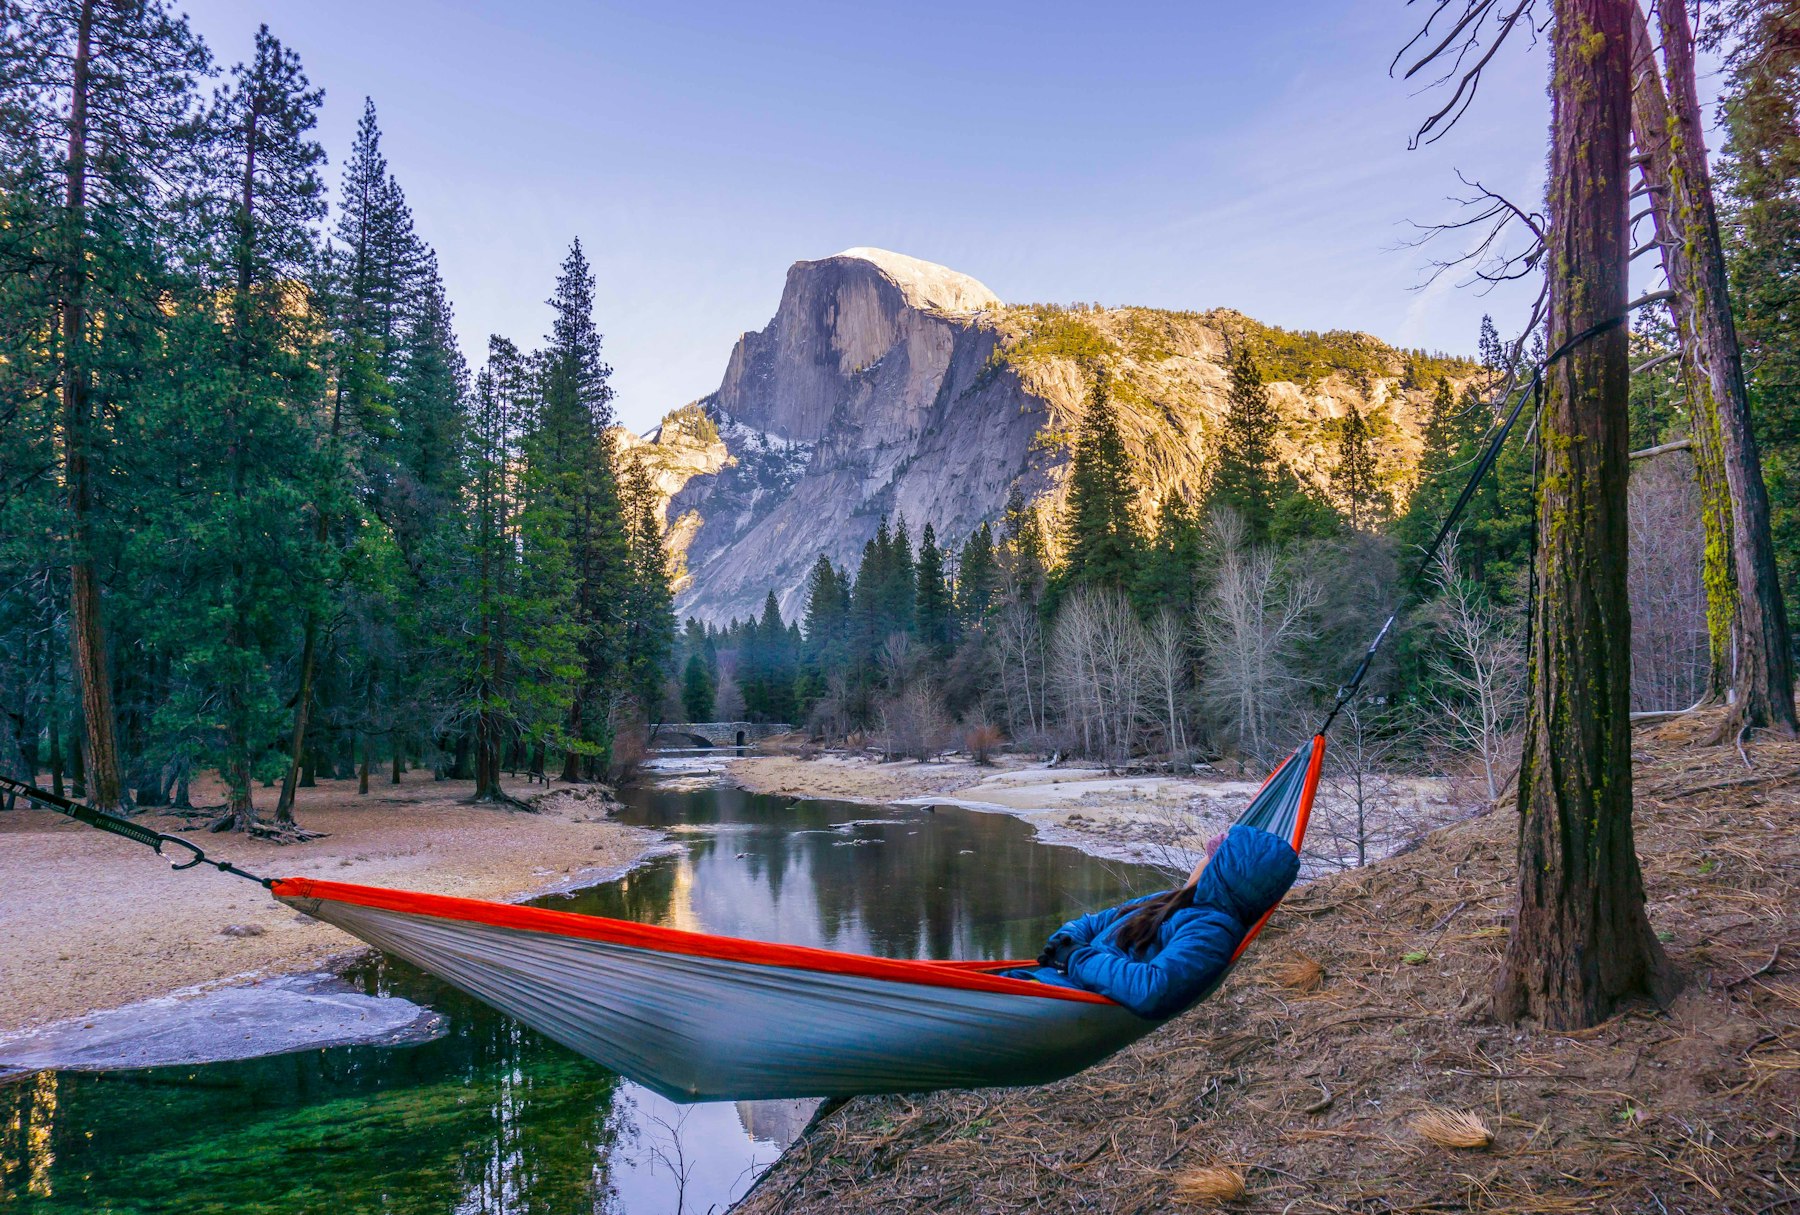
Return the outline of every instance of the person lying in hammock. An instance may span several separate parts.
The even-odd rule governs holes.
[[[1051,935],[1036,969],[1006,972],[1013,976],[1098,992],[1146,1019],[1164,1020],[1188,1008],[1209,990],[1228,967],[1239,943],[1295,882],[1300,862],[1289,843],[1268,831],[1239,824],[1207,844],[1208,855],[1181,888],[1143,897],[1070,921]]]

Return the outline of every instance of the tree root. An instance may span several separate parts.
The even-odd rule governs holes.
[[[238,814],[227,811],[206,826],[206,830],[211,833],[222,833],[240,830],[248,837],[282,845],[307,842],[328,837],[329,833],[310,830],[293,823],[272,823],[253,821],[240,828]]]
[[[536,805],[502,792],[492,794],[472,797],[467,804],[478,805],[493,805],[512,811],[537,814],[539,810]]]
[[[251,837],[282,845],[308,842],[329,837],[329,833],[307,829],[294,824],[272,824],[259,822],[251,825],[246,833]]]

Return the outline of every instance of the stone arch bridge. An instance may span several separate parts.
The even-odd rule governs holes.
[[[709,746],[714,747],[744,746],[770,736],[789,732],[792,728],[788,723],[753,723],[745,721],[729,722],[666,722],[658,724],[651,732],[648,745],[655,747]]]

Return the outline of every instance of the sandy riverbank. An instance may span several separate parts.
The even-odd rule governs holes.
[[[37,809],[0,812],[0,1034],[211,982],[316,969],[328,959],[362,947],[332,927],[299,916],[247,882],[206,868],[176,873],[147,849]],[[267,876],[311,876],[476,898],[505,899],[627,866],[658,841],[653,833],[606,821],[604,801],[558,797],[536,815],[463,804],[473,791],[470,782],[434,782],[428,773],[412,773],[398,786],[380,782],[359,798],[354,781],[328,781],[300,793],[296,813],[301,824],[329,837],[285,847],[229,835],[192,835],[209,852]],[[147,824],[173,833],[181,820],[148,815]],[[259,803],[273,804],[273,790],[258,790]],[[195,788],[195,801],[204,802],[216,791]]]
[[[1106,856],[1185,869],[1206,840],[1235,820],[1261,786],[1262,774],[1241,780],[1221,773],[1120,775],[1098,768],[1053,766],[1044,761],[1001,755],[988,767],[965,760],[881,762],[872,756],[837,753],[810,759],[787,755],[757,755],[733,761],[727,769],[733,781],[754,792],[879,804],[938,804],[1009,813],[1033,824],[1044,838]],[[1353,856],[1359,836],[1368,855],[1383,855],[1437,825],[1463,815],[1444,781],[1424,778],[1365,778],[1366,798],[1360,829],[1353,794],[1345,781],[1327,780],[1320,788],[1308,850],[1315,872],[1337,867],[1335,861]]]

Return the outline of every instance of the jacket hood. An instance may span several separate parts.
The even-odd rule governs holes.
[[[1300,860],[1291,846],[1275,834],[1255,827],[1236,825],[1232,827],[1210,862],[1201,873],[1192,898],[1195,905],[1210,904],[1230,912],[1245,926],[1251,925],[1280,900],[1297,878]]]

